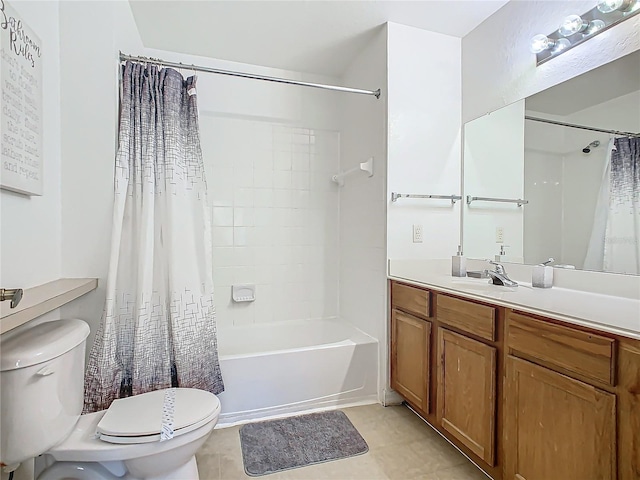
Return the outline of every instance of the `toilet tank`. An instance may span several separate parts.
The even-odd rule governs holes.
[[[45,452],[66,438],[73,429],[82,412],[86,339],[91,329],[83,320],[70,319],[43,323],[14,332],[3,334],[0,341],[0,461],[7,465],[14,465]]]

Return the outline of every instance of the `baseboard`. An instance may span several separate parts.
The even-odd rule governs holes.
[[[391,389],[384,389],[382,393],[383,393],[383,405],[386,406],[399,405],[403,403],[404,399],[395,391]]]

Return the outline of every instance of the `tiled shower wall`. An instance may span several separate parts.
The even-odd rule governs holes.
[[[339,190],[330,177],[338,171],[340,163],[340,132],[286,125],[252,119],[204,114],[200,117],[201,142],[207,177],[213,236],[213,272],[217,318],[219,325],[239,325],[263,322],[336,317],[338,308],[339,212]],[[231,298],[231,285],[244,283],[256,284],[256,301],[249,303],[234,303]]]

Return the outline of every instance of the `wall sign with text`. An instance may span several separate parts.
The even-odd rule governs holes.
[[[0,0],[0,86],[1,98],[0,125],[1,129],[0,142],[0,188],[30,195],[42,195],[43,178],[42,145],[42,45],[39,39],[20,17],[4,0]]]

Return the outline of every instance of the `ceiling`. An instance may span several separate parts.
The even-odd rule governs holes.
[[[632,53],[536,94],[526,99],[526,110],[564,116],[569,115],[587,108],[639,90],[640,86],[640,50]]]
[[[238,0],[216,1],[166,1],[130,0],[131,8],[145,47],[178,52],[302,72],[322,74],[337,77],[341,76],[355,57],[367,44],[386,21],[393,22],[462,38],[509,0],[382,1],[309,1],[301,0],[279,1],[244,1]]]

